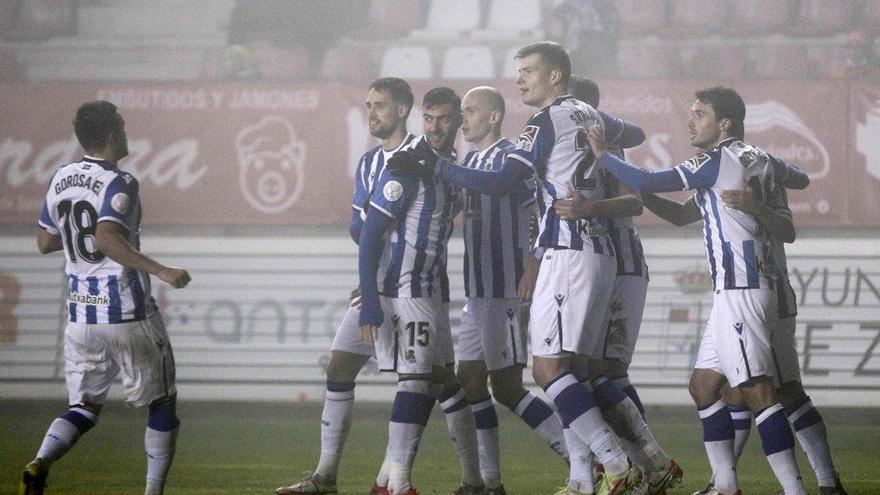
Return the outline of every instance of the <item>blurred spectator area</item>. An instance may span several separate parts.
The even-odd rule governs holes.
[[[233,80],[301,81],[314,80],[367,81],[379,76],[395,75],[415,79],[476,79],[515,78],[515,49],[531,42],[548,39],[562,43],[571,52],[574,71],[595,77],[631,79],[666,78],[729,80],[741,79],[791,79],[858,76],[880,70],[880,0],[150,0],[0,0],[0,80]]]

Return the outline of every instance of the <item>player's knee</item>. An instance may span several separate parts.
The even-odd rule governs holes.
[[[337,351],[331,351],[330,361],[329,361],[326,372],[328,380],[336,382],[353,382],[368,359],[368,357],[354,354]]]
[[[767,377],[756,377],[738,386],[745,404],[754,412],[760,411],[775,404],[777,400],[772,380]]]
[[[507,407],[513,409],[526,392],[522,384],[522,367],[518,365],[513,366],[490,372],[490,376],[493,395],[496,400]]]
[[[797,381],[793,381],[782,384],[776,391],[779,402],[785,407],[789,407],[793,404],[801,400],[807,396],[801,382]]]
[[[608,359],[603,361],[603,368],[604,375],[610,379],[622,378],[628,375],[629,363],[618,359]]]
[[[149,408],[148,427],[154,430],[167,432],[175,430],[179,425],[180,422],[176,414],[176,395],[171,397],[157,400],[150,404]]]
[[[59,417],[67,421],[75,426],[81,435],[85,433],[95,426],[98,420],[101,405],[88,403],[82,403],[69,406],[67,411],[63,412]]]

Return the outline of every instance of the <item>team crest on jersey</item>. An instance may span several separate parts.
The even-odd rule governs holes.
[[[706,163],[711,160],[711,156],[705,153],[701,153],[697,155],[682,163],[681,166],[683,166],[693,173],[695,173],[700,167]]]
[[[528,125],[522,131],[517,141],[516,148],[524,150],[528,152],[532,151],[533,146],[537,138],[540,129],[538,126]]]
[[[401,183],[395,180],[390,180],[384,185],[383,190],[383,195],[385,199],[391,202],[397,201],[402,196],[403,192],[403,187]]]
[[[129,196],[125,193],[120,192],[113,195],[111,199],[111,206],[114,211],[122,215],[126,214],[129,210],[130,204],[130,200]]]
[[[417,360],[414,350],[410,349],[405,352],[404,358],[405,360],[406,361],[411,364],[416,364]]]

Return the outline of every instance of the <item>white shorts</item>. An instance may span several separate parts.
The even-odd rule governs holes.
[[[379,370],[407,374],[430,374],[435,366],[443,367],[454,363],[454,357],[448,313],[448,304],[429,298],[392,298],[380,296],[380,301],[385,320],[379,330],[379,337],[375,347]]]
[[[647,276],[623,275],[618,275],[615,280],[611,300],[604,321],[608,323],[603,329],[603,333],[592,357],[599,359],[614,359],[627,363],[631,363],[639,333],[646,299],[648,280]]]
[[[771,328],[775,328],[777,316],[775,293],[772,289],[746,289],[744,290],[717,290],[713,298],[713,305],[701,343],[695,367],[699,369],[710,369],[726,377],[731,387],[735,387],[754,377],[775,375],[770,340]]]
[[[375,347],[365,341],[360,331],[359,320],[360,309],[349,306],[337,330],[331,347],[331,351],[341,351],[371,357],[375,355]]]
[[[544,253],[536,284],[530,314],[530,330],[533,355],[541,357],[559,356],[567,352],[590,356],[598,343],[605,321],[604,317],[610,301],[617,269],[614,255],[598,254],[591,252],[564,249],[560,250],[549,249]]]
[[[113,324],[88,324],[68,322],[65,333],[65,372],[70,404],[90,403],[103,405],[114,377],[121,373],[125,399],[132,406],[145,406],[157,400],[172,396],[176,393],[174,356],[160,313],[155,313],[148,318],[141,321]]]
[[[458,361],[484,361],[488,370],[495,370],[517,365],[525,365],[527,361],[526,334],[520,322],[520,301],[516,298],[469,298],[462,314],[456,350]]]
[[[801,382],[801,376],[795,335],[796,329],[796,320],[794,316],[780,319],[771,333],[771,342],[776,374],[776,386],[791,382]]]

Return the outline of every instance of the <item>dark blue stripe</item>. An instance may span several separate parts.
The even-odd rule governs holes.
[[[134,312],[133,316],[136,321],[145,319],[145,297],[138,271],[134,270],[128,270],[129,276],[129,281],[131,288],[134,305]]]
[[[353,390],[355,387],[355,382],[341,382],[335,381],[328,379],[326,382],[326,387],[327,391],[334,392],[344,392]]]
[[[707,254],[710,266],[710,271],[713,287],[713,289],[717,289],[716,282],[717,272],[716,261],[714,257],[712,234],[712,227],[709,218],[709,211],[704,198],[698,193],[696,196],[700,209],[702,210],[704,223],[704,232],[706,243]]]
[[[521,417],[528,426],[533,429],[537,428],[541,424],[548,418],[553,415],[553,410],[538,397],[527,395],[527,397],[532,397],[532,400],[522,413]]]
[[[477,429],[489,429],[496,428],[499,426],[497,414],[494,406],[474,412],[475,424]]]
[[[108,275],[108,289],[110,304],[108,311],[108,319],[109,323],[119,323],[122,319],[122,311],[118,280],[116,275]]]
[[[809,396],[804,396],[796,401],[786,408],[785,409],[786,416],[790,416],[797,412],[802,406],[811,400]]]
[[[398,391],[395,396],[391,417],[392,422],[411,424],[426,425],[433,407],[434,401],[432,397],[422,394],[403,391]]]
[[[812,426],[821,422],[823,422],[823,420],[817,409],[811,408],[793,423],[794,430],[799,431],[805,428]]]
[[[593,396],[582,384],[578,382],[570,385],[561,391],[554,399],[564,427],[569,427],[572,422],[597,405]]]
[[[485,297],[485,288],[483,283],[482,262],[482,215],[482,195],[477,193],[469,193],[471,197],[473,212],[477,212],[481,215],[476,218],[472,218],[472,224],[473,228],[471,237],[473,249],[471,259],[473,264],[474,282],[476,292],[475,297]]]
[[[640,399],[636,389],[631,384],[623,389],[623,392],[633,401],[643,418],[644,420],[646,411],[644,406]]]
[[[723,241],[722,244],[722,266],[724,270],[724,289],[732,289],[736,288],[735,263],[734,254],[731,247],[730,242]]]
[[[614,250],[616,254],[617,275],[622,275],[626,273],[625,264],[623,258],[624,251],[620,245],[620,229],[616,228],[613,220],[610,224],[610,229],[609,231]]]
[[[491,198],[491,216],[492,220],[490,228],[490,238],[492,242],[492,285],[493,297],[500,298],[505,297],[504,249],[504,234],[501,227],[501,200],[512,204],[511,195],[508,195],[502,198]],[[511,225],[512,230],[516,229],[516,225]]]
[[[410,284],[412,297],[418,298],[423,296],[421,284],[427,254],[426,249],[428,246],[428,237],[432,222],[432,214],[436,206],[437,184],[429,181],[422,181],[425,193],[423,207],[418,222],[415,245],[416,253],[412,269]]]
[[[398,241],[391,244],[391,255],[387,271],[384,278],[381,293],[386,296],[391,297],[398,297],[398,284],[402,267],[402,262],[406,247],[406,242],[405,238],[406,230],[406,224],[405,219],[397,220],[396,232]]]
[[[726,408],[723,408],[707,418],[701,418],[703,430],[703,441],[706,442],[733,440],[735,436],[733,422],[729,412]]]
[[[87,277],[88,289],[88,293],[97,297],[100,293],[98,277],[91,276],[93,277]],[[86,324],[97,324],[97,307],[94,305],[86,305]]]
[[[77,322],[77,307],[76,303],[70,302],[68,303],[69,319],[72,322]],[[75,275],[69,275],[69,280],[70,284],[69,288],[69,292],[74,293],[78,292],[78,277]]]
[[[761,438],[762,448],[766,456],[794,448],[794,436],[781,408],[758,424],[758,431]]]
[[[180,422],[176,414],[176,398],[151,404],[149,408],[148,423],[149,428],[157,431],[170,432],[177,428]]]
[[[754,240],[745,240],[743,243],[743,254],[745,262],[747,276],[748,288],[758,288],[760,287],[756,253]]]
[[[711,201],[711,205],[717,228],[719,240],[723,249],[725,249],[726,241],[722,227],[719,211],[718,202],[717,198],[714,192],[710,188],[707,192]],[[725,289],[735,287],[735,270],[733,276],[733,285],[730,287],[725,286]],[[727,282],[727,274],[725,274],[725,285]],[[727,250],[730,246],[726,246]]]
[[[604,411],[609,410],[615,406],[626,400],[627,396],[624,392],[614,385],[609,379],[597,385],[594,382],[593,387],[593,392],[600,408]]]
[[[525,264],[523,257],[524,253],[520,246],[520,228],[519,224],[520,220],[520,205],[515,203],[514,201],[511,201],[511,207],[512,215],[511,219],[512,237],[512,247],[514,258],[514,289],[517,288],[524,272]]]
[[[640,241],[636,233],[634,228],[627,228],[627,233],[632,261],[633,265],[632,274],[639,276],[643,276],[643,255]]]
[[[95,424],[87,417],[71,409],[69,409],[60,415],[59,417],[69,422],[75,426],[81,435],[90,430]]]

